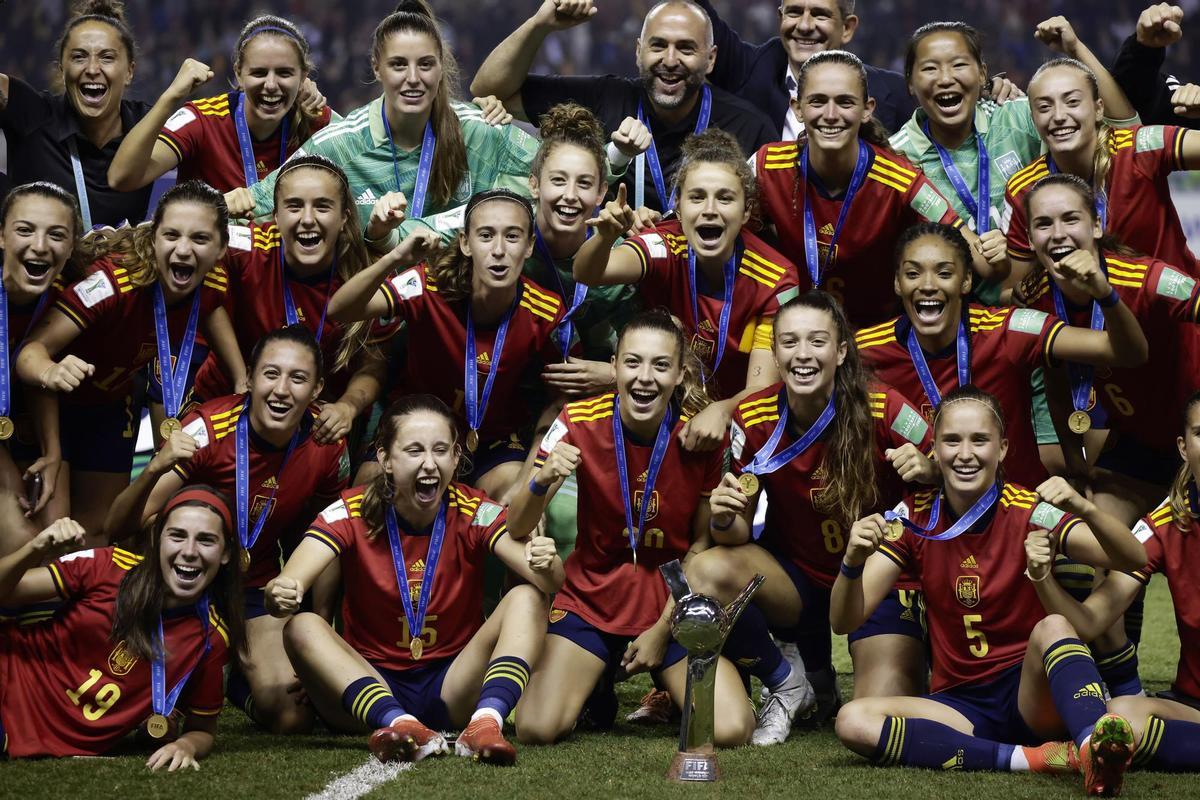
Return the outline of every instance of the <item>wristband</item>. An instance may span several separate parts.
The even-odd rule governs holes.
[[[855,580],[861,577],[865,565],[860,565],[856,567],[850,567],[843,561],[840,565],[840,574],[851,580]]]
[[[733,525],[736,519],[736,516],[723,526],[716,523],[714,518],[710,517],[710,529],[721,532],[729,530]]]
[[[1108,296],[1097,301],[1102,308],[1111,308],[1116,306],[1121,302],[1121,298],[1115,288],[1113,288]]]
[[[542,496],[546,495],[549,489],[549,486],[543,486],[537,483],[536,479],[532,478],[531,479],[528,486],[530,493],[536,496]]]
[[[1034,578],[1030,572],[1028,568],[1027,568],[1024,573],[1027,578],[1032,582],[1038,583],[1043,582],[1052,574],[1052,569],[1047,569],[1044,575],[1040,578]]]
[[[617,169],[626,167],[633,159],[624,153],[613,143],[610,141],[606,147],[606,152],[610,165]]]

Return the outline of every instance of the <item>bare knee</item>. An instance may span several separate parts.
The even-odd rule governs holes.
[[[501,603],[505,608],[505,613],[515,613],[522,617],[545,618],[549,611],[549,601],[547,595],[533,585],[527,584],[520,584],[509,590],[504,596]]]
[[[879,738],[881,720],[878,714],[870,711],[866,703],[860,700],[854,700],[839,709],[835,722],[835,732],[841,742],[848,748],[868,758],[874,751]]]
[[[736,567],[736,562],[731,556],[732,548],[717,546],[694,555],[687,566],[686,574],[689,584],[694,592],[709,595],[723,601],[733,599],[743,587],[744,582],[739,580],[740,572]]]
[[[571,731],[572,726],[564,723],[554,715],[532,715],[528,713],[521,713],[526,710],[518,707],[517,711],[515,728],[518,742],[527,745],[549,745],[557,742]]]
[[[306,660],[321,640],[325,638],[331,629],[328,623],[317,614],[310,612],[303,612],[293,617],[288,621],[283,630],[283,641],[285,650],[290,660]]]
[[[1030,641],[1038,650],[1043,651],[1052,644],[1065,638],[1078,638],[1078,633],[1064,616],[1057,614],[1051,614],[1039,621],[1035,626],[1030,635]]]
[[[730,748],[748,745],[755,729],[756,721],[753,713],[748,704],[745,709],[734,712],[727,711],[715,720],[714,729],[714,744],[719,748]]]

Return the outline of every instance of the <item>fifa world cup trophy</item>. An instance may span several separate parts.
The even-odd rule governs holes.
[[[754,593],[766,578],[758,574],[729,605],[724,607],[712,597],[692,592],[679,559],[659,567],[676,602],[669,625],[673,636],[687,651],[687,680],[682,713],[680,745],[668,772],[668,778],[677,781],[715,781],[720,777],[714,746],[715,682],[718,657],[727,636]]]

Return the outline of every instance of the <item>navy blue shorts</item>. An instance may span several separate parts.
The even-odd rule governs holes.
[[[448,730],[454,727],[450,719],[448,708],[440,695],[446,674],[454,661],[454,656],[406,670],[393,670],[377,665],[372,665],[384,679],[404,712],[413,715],[426,726],[436,731]]]
[[[1170,486],[1179,467],[1179,456],[1175,450],[1157,450],[1142,443],[1125,432],[1115,436],[1116,440],[1112,447],[1103,451],[1097,459],[1096,466],[1118,474],[1128,476],[1147,483],[1162,486]]]
[[[1035,745],[1044,742],[1043,738],[1034,733],[1025,722],[1019,711],[1018,695],[1023,664],[1015,664],[995,679],[986,683],[962,686],[926,695],[925,698],[941,703],[959,712],[969,720],[974,727],[973,735],[980,738],[1016,745]]]
[[[565,638],[591,653],[604,662],[606,672],[615,671],[620,665],[628,645],[634,637],[613,634],[602,631],[575,613],[559,609],[552,609],[547,633]],[[685,649],[672,639],[668,644],[659,671],[664,670],[686,657]]]
[[[106,404],[83,406],[60,402],[60,437],[63,459],[75,470],[94,472],[129,474],[132,468],[137,435],[141,417],[140,406],[135,408],[133,395],[127,396]]]
[[[186,380],[184,395],[181,402],[180,418],[183,416],[183,410],[189,406],[197,372],[206,359],[209,353],[209,348],[197,344],[193,350]],[[163,395],[157,355],[146,367],[147,377],[146,397],[148,402],[163,403]]]
[[[494,468],[503,464],[513,462],[523,462],[529,453],[529,443],[524,441],[515,433],[506,438],[480,442],[479,448],[474,454],[464,453],[464,461],[469,464],[470,470],[463,478],[464,482],[472,485]]]

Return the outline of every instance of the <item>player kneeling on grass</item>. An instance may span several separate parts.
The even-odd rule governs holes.
[[[77,548],[84,542],[84,529],[71,519],[58,520],[14,553],[0,560],[0,606],[24,606],[56,600],[66,601],[61,610],[42,624],[0,629],[0,742],[9,757],[101,755],[143,724],[149,736],[166,741],[146,762],[150,769],[194,767],[211,751],[223,696],[222,671],[229,651],[241,649],[244,642],[238,548],[228,502],[206,486],[189,486],[171,496],[151,533],[144,556],[114,547],[77,551],[41,566],[46,560]]]
[[[946,394],[934,418],[934,450],[945,488],[911,495],[894,511],[861,519],[853,527],[831,601],[831,623],[836,632],[847,633],[858,627],[884,598],[903,569],[911,568],[925,595],[932,654],[932,693],[921,697],[874,697],[854,700],[840,711],[835,732],[846,746],[879,764],[974,770],[1069,772],[1081,767],[1088,794],[1117,794],[1133,749],[1133,731],[1126,719],[1106,712],[1107,694],[1089,650],[1066,618],[1045,613],[1032,580],[1025,575],[1024,541],[1031,530],[1047,530],[1056,552],[1100,568],[1136,569],[1145,563],[1145,550],[1127,527],[1080,496],[1061,478],[1049,478],[1034,492],[1004,481],[1001,464],[1007,450],[1004,422],[995,398],[969,385]],[[1061,744],[1065,734],[1075,741]]]
[[[553,539],[537,536],[523,542],[529,530],[509,530],[505,510],[480,492],[455,480],[462,454],[451,410],[431,395],[409,395],[392,406],[380,422],[377,453],[382,472],[370,484],[350,489],[318,516],[280,574],[266,589],[267,608],[278,618],[296,613],[305,592],[335,558],[340,560],[345,589],[340,636],[316,613],[300,613],[288,622],[283,635],[288,655],[317,711],[332,728],[349,731],[371,728],[370,750],[381,761],[414,761],[449,750],[445,739],[436,730],[466,726],[455,745],[456,753],[490,763],[511,765],[517,751],[502,736],[502,723],[521,695],[544,641],[548,603],[545,595],[562,585],[563,569]],[[484,566],[489,551],[528,583],[511,589],[485,622],[482,610]]]
[[[1176,444],[1184,460],[1167,497],[1160,506],[1136,524],[1134,535],[1144,544],[1148,555],[1147,565],[1131,572],[1109,572],[1102,585],[1081,604],[1053,580],[1037,582],[1038,594],[1045,608],[1064,615],[1086,640],[1106,631],[1125,611],[1156,572],[1165,575],[1170,589],[1180,641],[1180,661],[1171,690],[1155,697],[1137,696],[1113,697],[1108,708],[1128,719],[1132,725],[1136,744],[1132,766],[1165,771],[1200,771],[1200,619],[1195,612],[1197,604],[1194,577],[1200,566],[1200,537],[1195,528],[1200,515],[1197,479],[1200,474],[1200,392],[1187,400],[1184,432]],[[1050,547],[1034,531],[1026,541],[1031,574],[1046,574],[1054,560]]]

